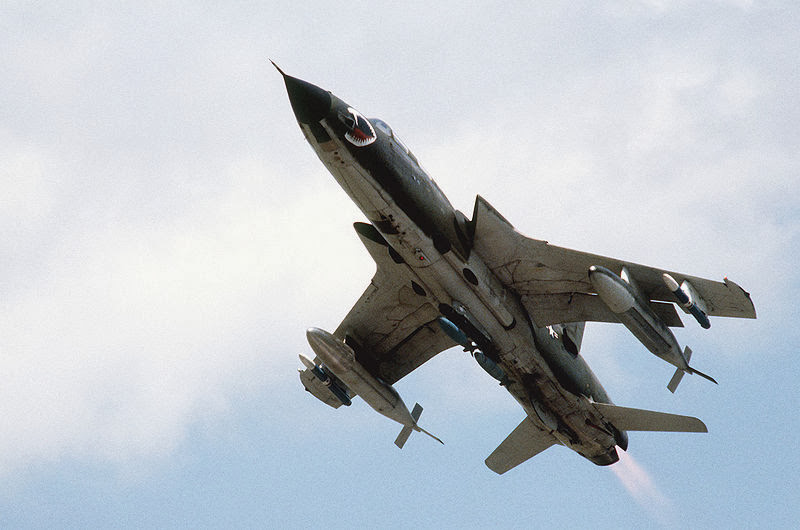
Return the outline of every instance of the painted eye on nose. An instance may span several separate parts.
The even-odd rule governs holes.
[[[348,107],[347,112],[340,114],[340,119],[349,130],[345,133],[345,138],[354,145],[361,147],[371,144],[377,139],[375,132],[371,124],[366,118],[353,108]]]

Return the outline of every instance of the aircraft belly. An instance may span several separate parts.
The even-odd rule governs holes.
[[[363,176],[355,166],[351,165],[343,165],[331,168],[331,172],[339,184],[366,215],[373,218],[389,210],[389,205],[381,194],[379,190],[369,184],[368,180]]]
[[[600,421],[594,422],[595,419],[580,407],[576,407],[566,410],[563,405],[556,402],[546,402],[531,398],[523,392],[515,392],[509,389],[509,391],[522,407],[530,421],[541,431],[553,437],[560,444],[578,453],[598,465],[606,465],[616,462],[618,458],[615,447],[617,442],[612,433],[599,426]]]
[[[374,179],[354,161],[351,154],[343,147],[334,141],[314,146],[318,156],[338,183],[362,211],[371,218],[390,209],[389,199],[379,187],[373,184]]]
[[[465,260],[453,252],[440,253],[431,239],[380,186],[367,170],[355,163],[347,150],[328,145],[326,149],[316,149],[319,156],[342,187],[426,287],[435,303],[452,305],[457,302],[465,307],[490,336],[502,367],[509,376],[507,389],[521,405],[535,426],[553,436],[562,444],[590,459],[605,457],[614,446],[614,439],[609,433],[587,426],[587,408],[580,406],[582,388],[568,382],[587,379],[584,372],[572,370],[564,376],[564,366],[554,361],[551,338],[545,328],[528,327],[529,320],[519,300],[505,288],[479,255],[472,253]],[[473,281],[466,280],[467,269]]]
[[[529,327],[525,311],[520,302],[502,286],[477,255],[472,255],[464,262],[452,253],[439,254],[428,237],[421,233],[400,208],[391,204],[389,211],[394,224],[390,233],[382,232],[388,243],[400,253],[423,284],[430,289],[436,303],[451,305],[456,301],[464,306],[489,335],[509,381],[505,386],[538,428],[553,435],[559,442],[593,461],[605,461],[616,443],[612,434],[589,424],[603,422],[598,418],[592,418],[588,399],[580,394],[585,394],[599,401],[608,401],[604,391],[598,394],[595,387],[596,379],[581,358],[577,359],[565,351],[559,339],[554,339],[545,328]],[[472,270],[478,279],[478,287],[466,281],[461,270],[465,268]],[[565,355],[560,365],[555,358],[560,354]],[[560,366],[567,374],[556,374]]]

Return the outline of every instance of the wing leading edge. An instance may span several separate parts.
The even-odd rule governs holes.
[[[365,223],[355,223],[354,226],[359,237],[376,263],[377,269],[371,283],[333,334],[353,347],[358,361],[374,376],[391,385],[440,352],[455,346],[454,342],[442,332],[436,321],[439,315],[437,308],[422,294],[415,291],[412,277],[401,260],[372,225]]]
[[[553,436],[537,427],[527,415],[522,421],[485,460],[487,467],[498,474],[502,474],[519,465],[550,447],[559,443]]]
[[[438,312],[420,287],[416,286],[407,268],[373,226],[365,223],[355,223],[355,228],[361,240],[377,264],[376,272],[367,288],[331,337],[344,343],[357,363],[375,380],[375,385],[389,387],[438,353],[456,344],[437,325]],[[300,378],[305,388],[320,400],[335,408],[350,404],[350,399],[359,393],[358,389],[344,383],[338,376],[324,366],[324,361],[317,356],[314,361],[306,360],[306,369],[300,371]],[[409,423],[414,430],[421,430],[416,424],[416,418],[408,417]],[[387,392],[397,394],[393,389]]]
[[[651,307],[668,326],[679,326],[680,319],[674,309],[675,295],[664,285],[663,274],[667,273],[680,282],[688,280],[702,296],[707,305],[707,315],[712,316],[755,318],[756,312],[749,293],[727,278],[720,282],[642,265],[617,259],[554,246],[545,241],[528,238],[520,233],[482,197],[477,196],[473,218],[475,228],[474,249],[503,283],[517,292],[536,323],[541,326],[557,323],[584,321],[617,322],[616,318],[597,297],[587,273],[590,266],[601,266],[618,273],[625,267],[630,273],[644,296],[650,301]]]

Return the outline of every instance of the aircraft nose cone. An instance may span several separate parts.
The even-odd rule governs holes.
[[[318,122],[324,118],[330,110],[332,101],[330,93],[315,85],[288,75],[275,65],[278,70],[283,76],[292,108],[299,122],[306,124]]]

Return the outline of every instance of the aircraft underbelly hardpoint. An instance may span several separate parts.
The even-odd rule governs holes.
[[[714,380],[689,366],[691,349],[681,350],[669,327],[683,326],[674,304],[709,328],[708,316],[755,318],[755,310],[748,294],[732,281],[718,282],[562,248],[523,236],[479,195],[470,220],[454,207],[385,122],[364,116],[328,91],[282,73],[294,114],[306,138],[328,170],[370,221],[354,223],[355,231],[378,266],[374,278],[356,304],[333,334],[313,327],[306,332],[315,360],[300,356],[305,367],[299,374],[305,389],[333,408],[350,404],[356,394],[377,411],[404,426],[395,443],[402,448],[413,430],[430,435],[416,423],[423,409],[417,403],[411,412],[391,385],[440,352],[459,344],[516,399],[527,415],[486,460],[489,469],[502,474],[552,445],[562,444],[601,466],[618,461],[617,446],[627,450],[628,430],[707,432],[706,426],[697,418],[615,406],[579,352],[586,321],[622,322],[649,351],[677,367],[668,387],[673,393],[685,372]]]

